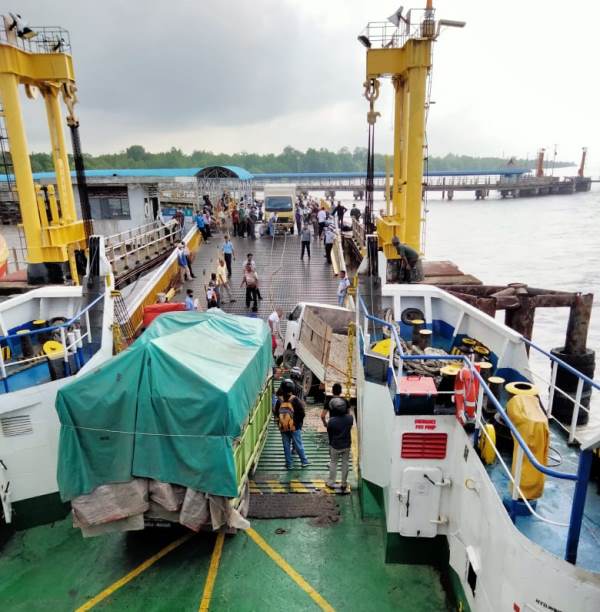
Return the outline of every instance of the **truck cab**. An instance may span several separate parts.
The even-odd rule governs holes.
[[[275,229],[277,234],[288,231],[293,234],[296,197],[296,186],[292,184],[265,185],[264,196],[264,221],[268,222],[272,213],[275,213],[277,220]]]

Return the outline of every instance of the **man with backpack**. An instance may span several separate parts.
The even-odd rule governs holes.
[[[294,395],[295,386],[292,380],[287,379],[282,382],[277,394],[278,398],[273,410],[274,417],[281,433],[286,465],[286,469],[292,469],[292,443],[300,459],[302,468],[307,467],[309,463],[304,450],[302,438],[302,428],[305,415],[304,403]]]
[[[328,410],[330,419],[326,419],[327,412],[323,410],[321,418],[327,429],[329,439],[330,451],[329,477],[326,483],[327,487],[334,488],[336,482],[337,464],[341,458],[341,491],[346,493],[351,445],[351,431],[353,424],[353,417],[349,410],[347,401],[341,397],[342,389],[340,383],[335,383],[332,388],[333,396],[329,402]]]

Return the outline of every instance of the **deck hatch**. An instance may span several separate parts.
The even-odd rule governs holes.
[[[4,417],[0,419],[1,429],[2,427],[2,433],[4,437],[9,437],[33,433],[33,429],[30,415],[20,415],[14,416]]]
[[[402,437],[401,458],[406,459],[445,459],[447,448],[447,433],[404,433]]]

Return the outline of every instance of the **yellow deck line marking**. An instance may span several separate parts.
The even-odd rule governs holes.
[[[311,491],[306,485],[301,482],[297,480],[291,480],[289,483],[290,488],[292,492],[299,493],[310,493]]]
[[[222,531],[218,533],[211,558],[209,569],[204,588],[202,597],[199,608],[199,612],[208,611],[219,567],[223,546],[225,533]]]
[[[267,480],[265,482],[272,491],[273,492],[283,493],[288,492],[288,489],[282,485],[279,481],[273,480]]]
[[[249,528],[245,532],[289,577],[303,590],[304,590],[320,608],[328,612],[334,612],[334,608],[292,567],[253,529]]]
[[[165,547],[139,565],[123,577],[112,584],[97,595],[75,610],[75,612],[83,612],[89,610],[108,597],[132,580],[170,552],[191,538],[194,534],[186,534]]]

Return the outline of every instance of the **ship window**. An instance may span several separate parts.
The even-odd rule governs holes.
[[[90,197],[90,206],[93,219],[131,219],[129,201],[127,196],[123,197]]]
[[[33,429],[30,416],[28,415],[20,415],[14,416],[4,417],[0,419],[0,423],[3,436],[9,437],[33,433]]]

